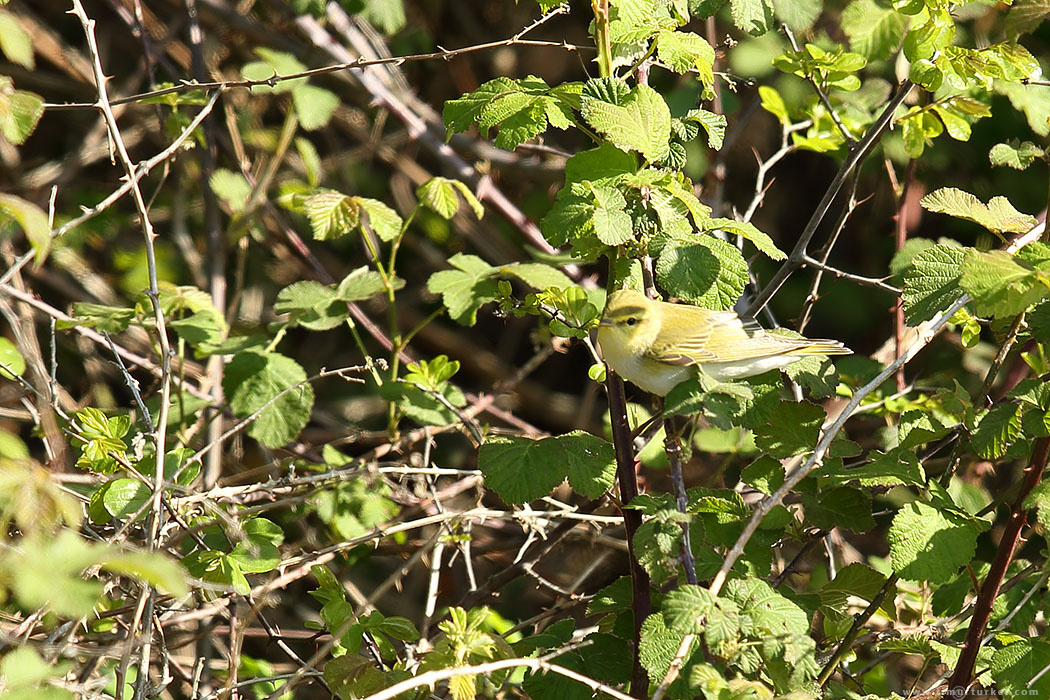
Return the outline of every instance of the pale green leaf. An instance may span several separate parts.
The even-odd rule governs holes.
[[[226,367],[223,383],[223,389],[235,417],[246,418],[262,408],[261,412],[247,430],[248,434],[269,448],[278,448],[295,439],[310,418],[314,401],[314,392],[302,367],[292,359],[278,353],[246,351],[237,355]]]
[[[647,85],[637,85],[618,105],[592,98],[585,98],[582,104],[583,114],[588,123],[620,149],[637,151],[649,162],[659,161],[668,155],[671,132],[671,117],[669,108],[661,95]]]

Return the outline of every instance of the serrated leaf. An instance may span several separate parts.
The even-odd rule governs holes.
[[[715,150],[720,150],[723,144],[727,122],[725,115],[712,112],[702,109],[692,109],[683,118],[684,121],[697,123],[704,128],[708,138],[708,143],[711,148]]]
[[[441,177],[433,177],[418,188],[416,192],[419,203],[449,221],[458,210],[460,204],[457,191],[479,220],[483,217],[484,211],[480,202],[471,190],[463,183],[458,180]]]
[[[1011,402],[1004,402],[996,405],[983,416],[975,431],[971,437],[970,446],[976,454],[986,459],[993,460],[1002,457],[1006,452],[1008,447],[1016,441],[1021,433],[1021,405]]]
[[[566,186],[576,182],[589,181],[595,181],[635,172],[637,168],[636,157],[607,142],[603,142],[599,147],[590,150],[578,152],[568,159],[565,166],[565,176]]]
[[[710,309],[721,310],[731,308],[743,292],[749,278],[746,262],[734,246],[712,236],[698,236],[690,238],[688,245],[676,239],[664,247],[656,262],[655,270],[661,286],[673,295],[690,302]]]
[[[1043,158],[1045,154],[1042,148],[1028,141],[1020,142],[1015,139],[1007,143],[999,143],[993,146],[989,153],[989,159],[992,166],[1005,166],[1017,170],[1024,170],[1037,158]]]
[[[880,5],[874,0],[856,0],[849,4],[843,12],[841,20],[842,28],[849,39],[851,49],[863,55],[870,61],[883,60],[899,47],[904,31],[904,19],[895,9]]]
[[[849,597],[856,596],[868,602],[873,601],[888,578],[885,575],[862,563],[853,563],[839,570],[833,580],[825,584],[819,591],[822,606],[838,612],[844,611]]]
[[[337,296],[333,287],[309,280],[293,283],[279,292],[274,304],[274,314],[290,314],[289,322],[298,324],[312,330],[326,330],[340,326],[347,316],[346,305]]]
[[[476,319],[477,310],[493,298],[497,290],[497,282],[490,277],[498,270],[476,256],[458,253],[449,259],[449,263],[457,269],[440,271],[432,274],[427,283],[428,290],[433,293],[440,293],[451,318],[464,325],[473,325]]]
[[[928,581],[935,584],[947,582],[959,568],[972,560],[976,547],[977,529],[973,524],[953,512],[939,509],[922,502],[913,502],[903,507],[895,516],[888,535],[892,568],[901,578],[919,581]]]
[[[1006,697],[1015,696],[1046,697],[1050,696],[1050,674],[1046,673],[1046,669],[1050,664],[1050,644],[1044,639],[1024,639],[1007,644],[994,652],[989,667],[997,691]]]
[[[480,448],[478,461],[487,485],[510,503],[524,503],[546,495],[567,476],[574,490],[591,498],[597,498],[611,486],[615,473],[615,457],[610,442],[578,430],[565,435],[537,440],[506,436],[491,438]]]
[[[236,417],[243,418],[251,415],[272,399],[285,392],[264,410],[247,429],[248,434],[267,447],[278,448],[295,439],[310,418],[314,401],[313,387],[306,381],[307,375],[297,362],[279,353],[246,351],[238,354],[226,367],[222,388]]]
[[[757,448],[775,458],[788,458],[815,448],[820,432],[820,428],[826,417],[824,409],[817,405],[805,402],[798,403],[783,401],[776,406],[768,423],[755,429],[756,436],[755,440]]]
[[[668,155],[671,132],[671,117],[669,108],[661,95],[645,84],[636,86],[618,105],[592,98],[585,98],[582,103],[582,114],[589,124],[616,146],[624,150],[638,151],[648,162],[658,162]]]
[[[822,478],[826,478],[829,485],[838,485],[856,480],[863,486],[891,486],[903,484],[921,487],[925,485],[925,473],[914,450],[899,448],[885,453],[874,451],[868,455],[867,461],[858,467],[838,469],[818,472]]]
[[[28,70],[32,71],[35,66],[32,43],[32,39],[15,14],[4,10],[0,10],[0,50],[8,60],[19,65]]]
[[[727,233],[740,236],[749,241],[761,252],[773,260],[784,260],[788,255],[778,248],[769,236],[748,222],[739,222],[733,219],[721,218],[714,218],[705,226],[705,230],[721,230]]]
[[[923,207],[932,212],[943,213],[977,223],[993,233],[1025,233],[1037,224],[1036,218],[1018,211],[1003,197],[993,197],[986,206],[975,196],[957,188],[941,188],[923,197],[920,202]]]
[[[29,91],[15,89],[13,81],[7,76],[0,76],[0,135],[15,145],[22,145],[35,130],[44,111],[44,98],[37,94]]]
[[[773,24],[774,20],[773,6],[771,0],[730,0],[731,14],[734,25],[753,36],[759,36],[769,31]]]
[[[1050,280],[1027,261],[1001,250],[979,251],[970,249],[961,266],[960,286],[974,298],[978,314],[999,317],[1015,316],[1029,306],[1038,302],[1050,294]]]
[[[697,70],[699,81],[706,86],[713,85],[713,75],[712,68],[715,58],[715,52],[712,46],[702,37],[691,32],[671,30],[658,33],[656,41],[658,57],[674,71],[680,73],[684,73],[691,70]]]
[[[963,292],[960,287],[961,266],[968,249],[962,247],[939,244],[925,250],[916,255],[906,276],[902,296],[907,323],[913,326],[933,318],[938,313],[947,309],[962,296]]]

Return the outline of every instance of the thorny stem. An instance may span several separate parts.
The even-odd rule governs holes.
[[[1042,437],[1036,441],[1031,462],[1025,470],[1025,477],[1016,499],[990,570],[980,590],[959,660],[949,682],[949,688],[955,693],[968,687],[971,682],[975,663],[981,647],[982,638],[990,617],[994,602],[999,593],[1003,578],[1016,550],[1027,515],[1025,500],[1039,482],[1050,454],[1050,438]]]
[[[917,160],[911,159],[908,164],[899,196],[895,224],[895,250],[899,253],[906,243],[907,235],[907,217],[908,195],[914,179]],[[894,308],[895,346],[895,353],[898,358],[903,351],[903,340],[905,321],[904,315],[903,298],[898,298]],[[897,391],[902,391],[907,384],[902,366],[896,374]]]
[[[789,277],[803,265],[807,249],[810,242],[852,170],[860,164],[891,124],[895,110],[907,97],[914,85],[911,81],[905,80],[861,141],[855,144],[848,154],[839,170],[801,234],[788,259],[752,302],[746,315],[755,318]]]
[[[626,507],[638,494],[638,489],[634,455],[627,415],[623,382],[612,370],[608,369],[606,383],[609,404],[611,427],[617,465],[617,479],[620,490],[621,510],[624,522],[632,579],[632,607],[634,626],[634,640],[631,692],[635,698],[647,698],[648,675],[640,661],[640,648],[642,624],[649,614],[651,609],[649,576],[638,560],[634,548],[634,537],[643,522],[640,511]]]
[[[597,51],[597,60],[600,77],[609,77],[613,76],[611,43],[609,31],[609,0],[590,0],[595,19],[595,34],[594,38]]]

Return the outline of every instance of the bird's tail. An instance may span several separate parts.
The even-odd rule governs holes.
[[[825,339],[806,339],[804,344],[793,349],[787,354],[800,356],[819,355],[844,355],[853,354],[851,350],[842,343],[838,341]]]

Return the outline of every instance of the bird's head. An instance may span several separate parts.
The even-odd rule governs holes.
[[[609,297],[599,327],[599,341],[605,347],[612,342],[630,354],[638,354],[647,350],[656,338],[660,329],[660,319],[653,302],[640,292],[628,289],[613,292]]]

